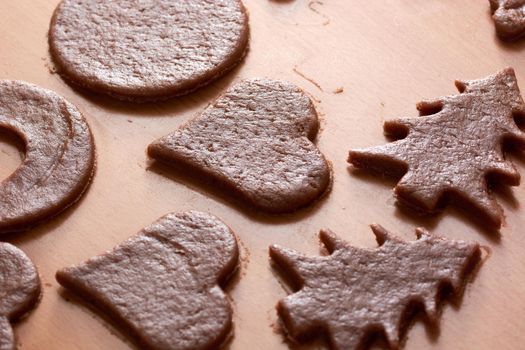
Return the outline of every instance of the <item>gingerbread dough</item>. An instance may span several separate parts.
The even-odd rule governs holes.
[[[488,179],[515,186],[520,183],[520,175],[511,161],[506,158],[502,148],[504,143],[511,142],[521,148],[525,147],[525,134],[518,127],[514,118],[523,118],[525,114],[525,104],[521,96],[513,69],[508,68],[484,79],[455,82],[460,94],[441,98],[433,101],[423,101],[416,106],[422,116],[418,118],[405,118],[389,121],[384,124],[385,133],[398,140],[381,146],[349,151],[349,162],[356,167],[402,177],[394,190],[397,199],[402,203],[424,212],[433,212],[439,209],[445,201],[450,200],[474,212],[476,218],[493,227],[499,228],[503,220],[503,214],[488,186]]]
[[[310,204],[326,192],[330,183],[330,169],[326,160],[313,143],[319,128],[319,123],[316,111],[309,97],[300,89],[288,83],[264,79],[252,79],[238,83],[226,92],[194,119],[174,132],[148,146],[148,154],[153,158],[180,168],[190,169],[203,178],[217,181],[231,193],[239,197],[256,208],[271,213],[290,212]]]
[[[0,243],[0,350],[13,350],[17,348],[11,324],[34,308],[39,299],[41,292],[41,286],[39,276],[36,268],[30,259],[21,250],[10,244],[6,243]]]
[[[494,20],[497,34],[502,40],[508,41],[517,39],[525,35],[525,0],[489,0],[493,19]]]
[[[77,200],[86,188],[92,176],[95,162],[95,147],[89,126],[77,108],[53,92],[24,82],[0,80],[0,127],[20,137],[25,145],[25,157],[22,163],[12,175],[0,183],[0,233],[24,230],[60,212]]]
[[[91,259],[77,266],[58,271],[56,277],[59,283],[82,297],[92,302],[132,334],[143,349],[195,350],[216,348],[223,343],[230,333],[232,325],[232,310],[230,303],[219,284],[225,282],[238,265],[238,248],[235,236],[229,228],[217,218],[208,214],[193,211],[179,214],[170,214],[161,218],[111,251]]]
[[[406,242],[394,236],[378,225],[371,225],[380,247],[376,249],[356,248],[343,241],[330,231],[321,231],[320,238],[330,255],[317,257],[308,257],[291,250],[274,245],[270,249],[270,258],[298,290],[279,302],[277,308],[280,317],[290,336],[297,340],[318,335],[322,332],[327,335],[331,348],[339,350],[360,349],[372,334],[384,333],[388,345],[393,349],[399,348],[403,328],[407,323],[407,310],[416,304],[423,306],[430,321],[435,324],[439,318],[440,290],[447,284],[455,294],[460,294],[466,277],[478,261],[481,253],[478,244],[461,241],[452,241],[436,237],[421,229],[416,229],[418,240],[411,242]]]
[[[211,1],[207,0],[156,0],[136,1],[116,0],[112,1],[100,0],[63,0],[57,7],[50,25],[49,36],[50,51],[60,73],[69,81],[94,91],[109,94],[118,98],[136,101],[158,100],[188,93],[223,75],[239,63],[247,50],[249,35],[247,12],[240,0]]]

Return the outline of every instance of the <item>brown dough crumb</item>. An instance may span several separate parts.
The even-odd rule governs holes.
[[[0,80],[0,128],[19,136],[25,142],[25,156],[23,162],[13,174],[0,183],[0,233],[24,230],[29,228],[41,221],[57,214],[77,200],[89,184],[95,165],[95,148],[93,138],[88,125],[77,108],[53,92],[24,82]]]
[[[19,319],[35,307],[39,299],[41,292],[41,286],[39,276],[36,268],[30,259],[21,250],[10,244],[6,243],[0,243],[0,274],[1,278],[0,289],[0,350],[13,350],[17,348],[15,339],[11,325],[11,323]]]
[[[502,40],[509,41],[521,38],[525,33],[525,0],[489,0],[493,19],[494,20],[497,34]]]
[[[293,69],[294,72],[298,75],[312,84],[318,89],[322,92],[324,92],[324,91],[320,84],[318,83],[313,79],[309,77],[305,74],[300,71],[299,70],[296,65]]]
[[[520,176],[512,162],[505,158],[502,148],[504,142],[511,141],[521,147],[525,147],[525,135],[518,127],[513,118],[525,116],[525,104],[521,96],[513,69],[508,68],[484,79],[468,81],[455,81],[460,94],[441,98],[437,100],[420,102],[417,106],[422,118],[404,118],[385,122],[384,127],[385,133],[398,140],[382,146],[350,151],[349,161],[353,166],[391,174],[396,176],[403,175],[393,191],[399,201],[426,212],[434,212],[440,205],[443,200],[451,199],[457,203],[475,212],[482,219],[495,228],[500,228],[503,218],[503,213],[487,186],[487,179],[496,180],[508,185],[519,185]]]
[[[178,214],[169,214],[161,218],[111,251],[91,259],[77,266],[60,270],[56,273],[57,282],[95,304],[102,312],[106,312],[133,335],[143,349],[195,350],[216,348],[223,343],[230,334],[232,326],[232,308],[225,294],[218,284],[226,281],[238,266],[239,255],[237,241],[232,231],[215,216],[194,211]]]
[[[196,118],[169,135],[151,144],[148,148],[148,154],[157,160],[183,167],[188,167],[207,178],[215,179],[246,201],[259,209],[273,213],[294,211],[309,204],[320,197],[328,188],[330,181],[330,169],[324,157],[312,142],[316,137],[319,127],[318,117],[312,102],[301,89],[287,83],[262,79],[254,79],[238,83],[215,101]]]
[[[249,37],[248,18],[246,10],[240,0],[211,1],[207,0],[153,0],[140,2],[95,0],[86,1],[74,0],[63,0],[54,13],[49,32],[50,51],[60,74],[76,84],[97,92],[109,94],[115,97],[139,102],[163,99],[188,93],[225,74],[241,61],[247,50]]]
[[[330,231],[321,231],[320,238],[331,255],[316,257],[308,257],[291,250],[274,245],[270,249],[270,258],[298,290],[278,303],[277,310],[290,336],[297,341],[323,332],[327,336],[332,349],[357,349],[363,346],[372,334],[383,333],[389,346],[394,349],[398,348],[407,322],[407,310],[416,305],[423,306],[431,323],[436,323],[439,317],[441,292],[445,286],[451,287],[456,296],[462,294],[467,275],[479,261],[481,252],[478,244],[439,238],[422,229],[416,229],[418,240],[406,242],[394,236],[378,225],[371,225],[380,247],[376,249],[356,248],[343,241]]]

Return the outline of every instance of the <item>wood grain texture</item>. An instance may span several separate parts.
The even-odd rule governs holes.
[[[492,248],[492,254],[468,289],[459,308],[446,306],[438,336],[428,335],[419,321],[409,333],[405,349],[519,349],[524,347],[525,312],[525,210],[525,186],[499,190],[498,199],[507,214],[500,236],[481,229],[452,208],[433,218],[423,219],[401,213],[395,207],[391,192],[394,182],[363,175],[348,170],[346,161],[348,149],[385,143],[381,125],[385,119],[404,116],[416,116],[415,103],[422,99],[455,93],[454,78],[473,79],[484,77],[508,65],[515,68],[521,88],[525,90],[525,41],[504,45],[496,38],[487,0],[359,0],[289,1],[245,0],[251,23],[251,48],[244,63],[223,79],[189,96],[161,103],[145,105],[133,105],[74,90],[52,71],[46,38],[49,20],[58,0],[1,0],[0,5],[0,78],[25,80],[56,91],[78,107],[92,127],[97,147],[98,165],[92,185],[82,200],[57,218],[26,233],[2,237],[23,249],[39,267],[44,287],[44,296],[38,308],[14,329],[22,349],[128,349],[132,346],[106,322],[74,299],[69,303],[62,295],[53,275],[57,269],[74,264],[111,248],[167,212],[193,209],[210,212],[228,223],[237,234],[245,247],[243,266],[239,277],[228,290],[234,303],[235,334],[229,349],[288,349],[282,338],[273,328],[277,318],[273,305],[286,294],[268,261],[268,245],[275,243],[309,254],[319,253],[317,234],[320,228],[329,228],[355,246],[376,246],[367,224],[377,222],[406,238],[412,238],[413,227],[419,225],[446,237],[475,240]],[[196,114],[234,82],[258,76],[289,81],[306,89],[315,99],[323,120],[318,145],[333,165],[335,179],[331,193],[313,208],[288,216],[264,216],[244,210],[213,191],[161,167],[151,167],[144,151],[149,143],[173,130]],[[0,163],[12,170],[20,160],[15,147],[0,135]],[[525,176],[525,157],[514,157],[519,169]],[[323,348],[316,344],[299,348]]]

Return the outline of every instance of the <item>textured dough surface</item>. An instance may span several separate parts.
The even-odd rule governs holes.
[[[39,299],[41,291],[40,279],[36,268],[30,259],[21,250],[10,244],[6,243],[0,243],[0,350],[12,350],[16,349],[16,344],[12,328],[10,322],[15,321],[24,315],[35,306]]]
[[[52,19],[49,34],[50,51],[60,73],[68,79],[81,86],[117,97],[139,101],[160,99],[187,93],[213,80],[232,68],[241,60],[247,49],[249,33],[247,12],[240,0],[117,0],[113,1],[99,0],[64,0],[59,4]]]
[[[270,259],[299,290],[278,302],[278,312],[290,336],[297,340],[324,332],[327,336],[332,349],[359,349],[372,334],[383,333],[390,348],[396,349],[400,346],[401,336],[407,321],[407,311],[415,304],[423,306],[430,321],[436,323],[439,316],[440,289],[445,285],[451,286],[454,293],[458,295],[463,291],[464,280],[472,269],[473,264],[479,261],[480,249],[478,244],[461,241],[452,241],[433,236],[423,229],[416,229],[418,237],[416,241],[406,242],[394,236],[378,225],[371,225],[380,247],[373,249],[356,248],[343,241],[330,231],[321,231],[320,238],[331,255],[326,256],[308,257],[291,250],[274,245],[270,249]]]
[[[78,199],[88,185],[94,169],[95,157],[95,148],[91,132],[87,123],[77,108],[53,92],[24,82],[0,80],[0,128],[17,135],[25,144],[25,157],[22,163],[13,174],[0,183],[0,233],[23,230],[58,213]]]
[[[493,20],[494,20],[497,34],[502,40],[506,40],[508,41],[517,39],[525,35],[525,0],[489,0],[491,8]]]
[[[399,175],[403,175],[394,190],[399,201],[426,212],[433,212],[438,208],[443,200],[450,199],[472,211],[489,224],[499,229],[503,220],[503,213],[488,187],[488,176],[492,180],[515,186],[520,183],[520,175],[511,161],[506,159],[503,149],[504,143],[510,141],[522,148],[525,146],[525,135],[518,127],[514,118],[523,118],[525,114],[525,104],[521,96],[513,69],[508,68],[484,79],[455,82],[461,94],[441,98],[433,101],[422,101],[416,106],[422,116],[418,118],[405,118],[388,121],[384,124],[385,133],[399,140],[380,146],[350,151],[349,162],[356,167]]]
[[[263,79],[253,79],[238,83],[226,92],[194,119],[174,132],[151,144],[147,151],[152,158],[181,167],[188,167],[207,178],[217,180],[235,194],[257,208],[268,212],[289,212],[308,205],[325,193],[330,183],[330,169],[326,160],[313,143],[319,128],[319,123],[316,111],[309,97],[300,89],[288,83]]]
[[[167,350],[193,350],[217,348],[230,334],[232,323],[232,309],[226,296],[217,283],[223,282],[236,269],[238,262],[238,248],[235,236],[229,228],[217,218],[208,214],[193,211],[179,214],[169,214],[161,218],[109,252],[93,258],[77,266],[58,271],[56,277],[60,284],[92,302],[130,332],[144,349]]]

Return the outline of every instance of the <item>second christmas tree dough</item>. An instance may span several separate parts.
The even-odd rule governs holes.
[[[358,350],[371,335],[384,332],[387,343],[394,350],[400,346],[401,336],[408,321],[406,312],[416,304],[423,307],[429,320],[435,324],[439,316],[440,293],[443,286],[447,285],[458,295],[462,292],[465,279],[479,260],[481,252],[478,244],[461,241],[453,241],[433,236],[423,229],[417,229],[417,241],[408,242],[401,240],[378,225],[371,225],[380,247],[373,249],[356,248],[345,242],[330,231],[321,231],[320,238],[330,255],[312,257],[275,245],[270,248],[270,258],[297,291],[278,302],[277,310],[289,335],[296,341],[323,333],[327,335],[332,350]]]

